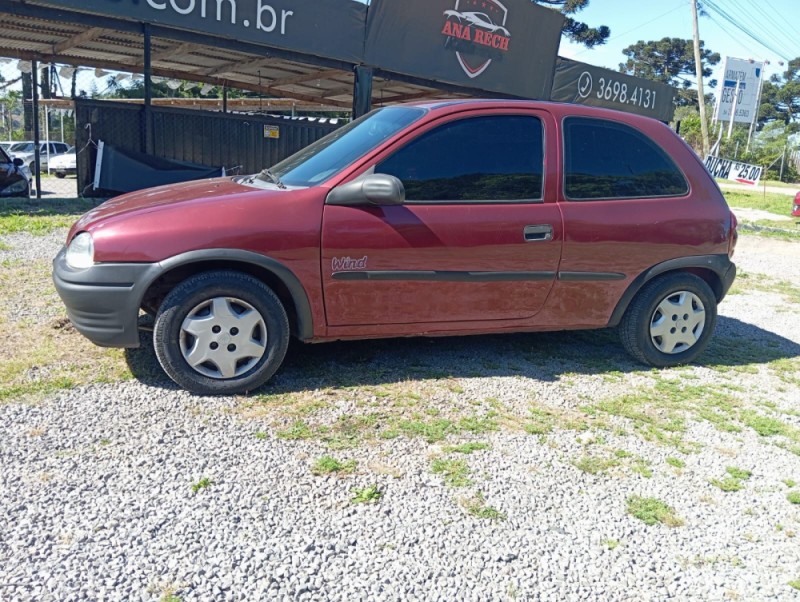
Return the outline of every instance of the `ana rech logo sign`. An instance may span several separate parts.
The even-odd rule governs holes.
[[[506,7],[497,0],[456,0],[454,9],[444,11],[444,23],[441,33],[445,38],[445,48],[455,51],[456,57],[466,75],[471,78],[477,77],[485,71],[493,60],[502,60],[503,56],[509,49],[511,35],[506,26],[508,14]]]

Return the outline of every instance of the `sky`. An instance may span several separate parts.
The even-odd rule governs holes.
[[[704,47],[720,54],[722,59],[711,78],[721,80],[722,63],[726,56],[770,62],[765,68],[766,77],[785,71],[786,67],[778,64],[800,56],[800,0],[711,0],[713,4],[741,24],[769,47],[763,45],[732,25],[718,12],[708,7],[709,16],[699,17],[699,31]],[[575,19],[591,26],[607,25],[611,30],[610,39],[603,45],[590,50],[562,38],[559,55],[579,61],[616,70],[626,59],[621,50],[640,40],[649,41],[669,37],[693,39],[691,0],[590,0],[588,7],[575,15]]]

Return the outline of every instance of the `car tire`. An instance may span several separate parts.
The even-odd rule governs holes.
[[[248,275],[232,271],[211,271],[192,276],[178,285],[166,296],[156,316],[153,335],[154,348],[159,362],[166,373],[173,381],[190,392],[205,395],[230,395],[250,392],[265,383],[279,368],[285,356],[289,339],[289,326],[286,311],[275,293],[262,282]]]
[[[66,177],[66,173],[64,172],[62,172],[56,171],[55,174],[56,177],[60,179],[64,179]]]
[[[641,363],[656,367],[669,367],[689,363],[705,350],[716,325],[717,313],[717,304],[715,296],[708,284],[698,276],[687,273],[671,273],[657,278],[646,284],[634,298],[621,321],[619,330],[622,343],[627,352]]]

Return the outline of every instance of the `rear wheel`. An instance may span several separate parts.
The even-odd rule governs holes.
[[[697,276],[687,273],[674,273],[659,277],[645,285],[634,299],[625,314],[620,325],[620,338],[627,352],[640,362],[657,367],[668,367],[692,362],[707,346],[716,324],[717,306],[715,296],[707,283]]]
[[[157,314],[153,335],[154,347],[160,364],[170,378],[185,389],[198,394],[233,394],[249,392],[265,383],[281,365],[288,345],[289,327],[286,312],[274,292],[257,279],[241,273],[229,271],[214,271],[193,276],[174,288],[166,297]]]

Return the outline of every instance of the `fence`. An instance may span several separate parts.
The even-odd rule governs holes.
[[[105,101],[75,99],[75,111],[78,187],[85,196],[91,196],[96,156],[95,143],[100,140],[123,150],[147,153],[156,157],[226,168],[229,172],[254,173],[277,162],[339,127],[345,120],[339,119],[271,116],[267,115],[226,113],[164,107],[151,107],[149,119],[142,105]]]

